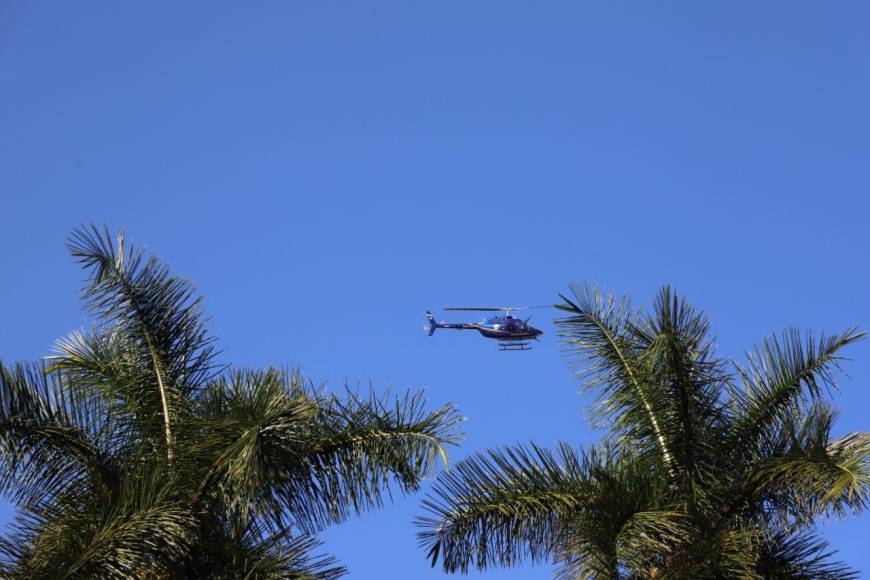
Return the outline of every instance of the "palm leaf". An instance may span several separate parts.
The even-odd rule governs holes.
[[[347,388],[343,396],[321,394],[311,389],[308,394],[317,403],[319,411],[306,439],[297,447],[283,447],[276,464],[282,469],[276,482],[274,495],[279,498],[295,526],[310,534],[356,514],[381,506],[395,489],[404,494],[417,491],[422,480],[434,476],[438,466],[447,464],[447,447],[456,444],[461,436],[460,426],[464,419],[451,404],[427,411],[424,391],[410,392],[400,396],[370,394],[365,396]]]
[[[754,496],[780,500],[788,517],[802,524],[821,514],[833,514],[842,516],[849,512],[858,513],[870,506],[870,433],[854,433],[835,439],[830,436],[836,413],[826,405],[816,404],[802,417],[792,417],[782,425],[765,447],[765,457],[752,466],[747,475],[746,488],[751,490]]]
[[[484,569],[493,566],[510,567],[528,558],[533,562],[558,561],[562,566],[560,574],[567,577],[609,577],[621,566],[638,566],[647,571],[649,562],[667,552],[688,523],[684,514],[660,509],[656,492],[660,484],[666,484],[652,465],[635,457],[616,455],[610,447],[600,451],[593,448],[579,455],[563,443],[555,453],[535,446],[509,448],[471,457],[461,462],[447,474],[441,476],[423,504],[429,515],[418,519],[417,523],[423,530],[417,535],[433,566],[440,562],[444,570],[465,572],[473,567]]]
[[[617,299],[612,296],[604,296],[599,289],[592,286],[571,285],[573,300],[561,295],[563,302],[555,307],[572,314],[568,317],[556,320],[566,352],[574,359],[572,365],[578,377],[584,381],[583,389],[596,391],[598,398],[597,415],[605,419],[612,429],[614,439],[625,439],[635,446],[649,444],[657,447],[663,462],[670,467],[673,462],[673,455],[663,429],[665,418],[659,404],[657,391],[651,387],[643,359],[643,345],[637,342],[631,331],[639,325],[639,317],[627,298]]]
[[[55,505],[48,512],[19,519],[15,535],[1,543],[12,577],[150,578],[164,576],[186,557],[193,544],[197,522],[186,506],[170,497],[177,484],[162,468],[142,465],[134,476],[125,481],[115,502],[107,503],[96,497],[84,498]],[[15,540],[15,550],[10,550],[11,540]]]
[[[315,537],[302,535],[294,536],[285,531],[274,533],[256,521],[251,521],[246,525],[240,525],[239,520],[231,519],[224,520],[220,516],[207,519],[202,529],[200,538],[184,568],[187,577],[233,580],[238,578],[255,579],[332,580],[345,574],[346,570],[331,556],[312,554],[322,545]]]
[[[833,561],[834,552],[827,550],[828,543],[820,539],[815,533],[807,532],[791,535],[782,532],[768,536],[763,543],[756,569],[759,577],[772,580],[847,580],[858,579],[860,575],[841,562]]]
[[[164,437],[161,401],[155,394],[154,374],[150,364],[142,365],[140,346],[112,327],[96,327],[89,333],[77,331],[56,342],[56,354],[46,357],[49,372],[62,376],[70,389],[81,393],[85,396],[100,398],[120,420],[116,423],[136,432],[136,437],[142,440],[158,441]]]
[[[434,567],[440,559],[445,572],[466,572],[473,566],[481,570],[492,566],[512,566],[527,558],[535,562],[547,561],[553,552],[560,519],[577,508],[584,499],[588,485],[583,460],[567,446],[562,446],[557,454],[536,446],[490,450],[486,455],[478,454],[464,460],[440,477],[422,504],[428,515],[417,519],[417,525],[421,528],[418,537]]]
[[[683,298],[667,286],[659,291],[653,302],[652,313],[629,325],[628,332],[639,346],[645,377],[655,395],[662,419],[660,426],[680,476],[677,484],[682,487],[693,509],[710,509],[716,501],[708,496],[709,485],[702,483],[716,478],[717,465],[720,461],[720,444],[728,429],[727,407],[720,400],[730,378],[725,371],[725,363],[716,356],[708,317],[696,310]]]
[[[83,293],[89,308],[101,321],[123,336],[127,345],[135,345],[141,368],[150,368],[156,383],[155,396],[159,396],[164,426],[167,458],[172,459],[172,423],[184,404],[184,397],[202,385],[212,373],[214,352],[213,341],[207,334],[201,310],[201,301],[188,281],[171,275],[167,267],[154,256],[148,257],[141,250],[126,242],[122,232],[117,239],[117,251],[107,228],[102,232],[94,225],[74,230],[68,244],[70,252],[91,274],[90,282]]]
[[[81,397],[67,388],[61,375],[47,373],[43,365],[17,364],[12,370],[0,364],[0,491],[12,502],[27,509],[33,509],[52,501],[56,496],[69,490],[83,491],[82,486],[101,493],[117,493],[120,477],[111,454],[123,438],[123,430],[113,430],[114,425],[99,399]]]
[[[461,419],[451,405],[427,412],[422,392],[396,397],[371,395],[364,397],[348,389],[344,397],[323,394],[306,385],[299,374],[272,369],[265,371],[240,371],[231,375],[229,382],[217,387],[213,396],[207,397],[208,415],[214,418],[209,431],[223,433],[220,454],[203,486],[203,493],[220,494],[223,505],[251,509],[253,516],[271,517],[274,531],[291,525],[310,534],[366,510],[379,507],[394,488],[404,493],[416,490],[423,479],[432,475],[440,462],[447,460],[446,446],[457,443]]]
[[[827,391],[836,387],[835,374],[842,359],[840,352],[843,348],[864,338],[865,333],[849,328],[841,335],[822,336],[817,340],[809,333],[801,334],[797,329],[790,329],[767,339],[748,356],[749,362],[746,368],[738,368],[743,384],[743,392],[735,391],[735,411],[738,415],[734,428],[734,440],[745,446],[752,446],[758,436],[776,425],[778,421],[789,416],[799,406],[820,400]]]

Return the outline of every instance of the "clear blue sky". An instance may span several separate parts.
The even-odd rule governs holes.
[[[671,283],[712,315],[722,355],[737,357],[767,333],[791,325],[833,332],[854,324],[870,327],[867,225],[870,169],[870,10],[865,2],[167,2],[57,2],[5,0],[0,5],[0,354],[5,361],[36,358],[50,351],[54,339],[86,322],[76,299],[82,275],[63,251],[65,236],[81,221],[108,222],[155,251],[200,287],[229,362],[253,365],[299,363],[309,376],[338,388],[345,380],[401,388],[426,386],[432,403],[456,402],[468,417],[466,439],[454,458],[491,446],[529,441],[590,443],[597,437],[585,424],[584,405],[560,355],[548,313],[534,314],[546,334],[532,353],[501,353],[476,335],[440,333],[429,339],[421,331],[424,310],[451,304],[548,303],[573,280],[592,281],[645,302],[661,284]],[[416,495],[323,534],[327,548],[362,579],[433,578],[410,525],[421,497]],[[870,430],[870,341],[854,346],[843,384],[839,430]],[[870,572],[870,515],[830,526],[825,533],[849,563]],[[485,578],[546,578],[548,567],[486,572]]]

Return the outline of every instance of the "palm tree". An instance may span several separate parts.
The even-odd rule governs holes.
[[[9,578],[335,578],[344,572],[332,557],[315,555],[317,531],[382,504],[393,493],[411,493],[447,458],[445,447],[457,443],[460,417],[451,405],[427,412],[421,393],[375,396],[348,389],[340,396],[315,387],[297,372],[284,369],[233,369],[217,365],[214,340],[208,335],[199,297],[188,281],[171,275],[166,266],[118,236],[117,247],[108,231],[92,227],[75,230],[68,245],[71,253],[91,275],[83,294],[96,326],[58,341],[57,353],[41,363],[0,365],[0,493],[19,508],[17,517],[0,543],[0,575]]]
[[[427,516],[419,518],[420,540],[432,563],[450,572],[514,565],[523,560],[557,563],[557,576],[569,578],[854,578],[856,573],[833,559],[814,528],[818,520],[863,511],[870,500],[870,433],[831,437],[836,412],[827,403],[843,348],[864,336],[855,330],[817,338],[792,329],[767,339],[751,352],[744,366],[717,357],[708,320],[667,287],[659,291],[649,315],[590,286],[572,286],[572,296],[556,306],[569,315],[556,321],[564,347],[583,386],[597,395],[592,414],[607,434],[600,444],[578,451],[566,443],[553,451],[532,445],[492,450],[468,458],[440,477],[424,501]]]

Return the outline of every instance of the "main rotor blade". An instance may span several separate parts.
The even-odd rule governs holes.
[[[504,311],[523,310],[533,308],[535,309],[540,308],[551,308],[551,305],[537,305],[533,306],[509,307],[446,307],[442,310],[451,311]]]

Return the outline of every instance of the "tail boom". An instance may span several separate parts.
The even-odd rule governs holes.
[[[430,311],[426,311],[426,316],[428,323],[423,325],[424,332],[427,332],[428,336],[432,336],[436,329],[452,329],[463,330],[461,329],[470,330],[480,330],[480,325],[472,323],[448,323],[438,322]]]

